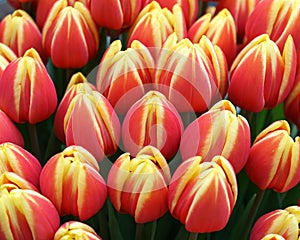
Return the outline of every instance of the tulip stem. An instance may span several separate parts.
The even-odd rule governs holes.
[[[39,143],[37,131],[36,126],[36,124],[28,124],[29,137],[30,139],[31,148],[33,155],[40,160],[41,160],[41,155]]]
[[[189,235],[189,239],[187,240],[197,240],[198,238],[198,233],[193,233],[192,231]]]
[[[136,224],[136,231],[135,240],[140,240],[144,239],[144,224]]]

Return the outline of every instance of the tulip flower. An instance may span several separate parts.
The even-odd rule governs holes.
[[[183,11],[185,19],[185,23],[186,22],[188,27],[192,25],[192,23],[196,20],[198,12],[199,6],[198,6],[199,4],[197,0],[157,0],[161,7],[166,7],[170,10],[172,10],[172,7],[177,3],[179,4]]]
[[[70,221],[65,223],[56,231],[56,232],[53,240],[76,239],[95,240],[102,240],[90,226],[81,222],[74,221]]]
[[[17,58],[17,57],[13,51],[12,52],[11,48],[0,42],[0,78],[4,70],[9,63]]]
[[[79,93],[90,93],[93,91],[91,90],[96,90],[96,87],[87,81],[87,80],[83,74],[79,72],[79,73],[74,74],[71,78],[67,87],[64,95],[57,109],[54,120],[54,128],[55,134],[58,139],[64,143],[65,143],[64,120],[66,113],[71,102],[74,97]]]
[[[229,66],[231,65],[236,55],[236,29],[234,20],[231,14],[227,9],[224,9],[212,18],[212,14],[208,13],[199,18],[190,28],[188,32],[188,37],[193,43],[199,42],[202,36],[205,35],[210,39],[213,44],[217,45],[221,48],[225,55]]]
[[[39,191],[36,186],[35,186],[31,183],[22,177],[17,174],[13,172],[5,172],[0,174],[0,186],[4,185],[4,184],[8,186],[9,185],[13,185],[20,189],[27,189],[39,192]]]
[[[53,239],[55,232],[58,229],[60,222],[59,216],[54,206],[46,197],[35,191],[28,189],[21,189],[12,184],[4,184],[0,186],[0,214],[1,218],[0,227],[0,239],[7,239],[30,240],[38,239],[51,240]]]
[[[282,54],[274,42],[269,39],[268,35],[264,34],[259,36],[249,43],[238,55],[233,63],[230,71],[231,77],[228,92],[228,98],[236,105],[248,111],[259,112],[265,108],[269,109],[274,107],[283,102],[289,93],[293,85],[295,78],[297,61],[295,45],[291,36],[287,39]],[[246,72],[250,74],[245,74]]]
[[[87,64],[89,60],[95,57],[99,46],[99,37],[97,27],[93,20],[87,7],[82,3],[77,1],[70,7],[67,0],[58,0],[53,6],[44,25],[42,33],[43,45],[47,53],[51,58],[54,65],[60,68],[80,68]]]
[[[260,0],[222,0],[218,2],[216,9],[216,14],[217,14],[224,9],[228,9],[234,19],[236,27],[237,33],[237,42],[241,44],[243,43],[243,41],[245,33],[246,21],[247,23],[248,18],[254,10],[258,4]]]
[[[125,114],[132,105],[143,96],[151,85],[154,66],[154,61],[149,50],[141,43],[136,40],[132,42],[131,46],[124,51],[121,51],[122,45],[120,40],[115,40],[108,48],[102,58],[98,71],[96,83],[98,89],[109,101],[116,111],[118,113]]]
[[[223,156],[215,156],[211,162],[203,162],[203,159],[199,156],[191,158],[180,165],[175,172],[171,180],[169,188],[168,203],[169,209],[172,216],[184,224],[187,231],[201,233],[217,231],[222,229],[226,226],[237,198],[237,184],[234,170],[229,162]]]
[[[135,158],[131,158],[130,153],[124,153],[116,160],[109,173],[107,183],[108,189],[108,193],[110,200],[117,211],[123,213],[127,213],[134,217],[136,223],[144,223],[156,220],[165,214],[168,209],[167,201],[168,193],[168,188],[167,186],[170,179],[170,171],[166,161],[162,154],[154,147],[150,146],[146,146],[139,152]]]
[[[252,229],[250,236],[250,240],[272,239],[277,239],[294,240],[298,239],[299,235],[299,225],[300,207],[296,206],[291,206],[282,210],[280,209],[272,211],[263,215],[257,220]],[[276,234],[277,238],[265,238],[269,234]],[[282,238],[278,237],[279,234]]]
[[[20,176],[31,183],[38,188],[39,184],[39,176],[42,168],[39,162],[31,153],[19,146],[12,143],[4,143],[0,145],[0,174],[3,174],[5,172],[13,172]]]
[[[35,22],[28,13],[20,9],[13,11],[13,13],[8,15],[1,21],[0,26],[0,41],[10,47],[18,57],[23,56],[28,49],[34,48],[39,54],[45,63],[47,61],[47,57],[42,45],[42,35],[38,27]]]
[[[226,93],[228,84],[227,80],[228,78],[226,59],[221,49],[217,46],[212,44],[210,40],[203,35],[199,43],[193,44],[190,40],[186,39],[179,41],[175,34],[173,34],[168,38],[160,52],[154,79],[156,88],[163,93],[174,104],[178,111],[183,112],[189,112],[192,110],[196,112],[202,112],[208,109],[210,105],[224,97]]]
[[[262,239],[261,237],[261,240],[285,240],[285,238],[280,235],[276,234],[269,234],[265,235]]]
[[[127,28],[131,26],[137,17],[139,13],[142,8],[142,0],[113,0],[108,4],[106,0],[90,0],[90,10],[93,18],[96,23],[100,26],[105,27],[110,29],[119,30],[123,28]],[[114,17],[112,20],[112,15]]]
[[[235,108],[231,102],[227,100],[222,100],[214,105],[209,111],[203,114],[191,123],[185,130],[182,136],[180,146],[180,152],[183,160],[186,160],[194,156],[201,156],[204,161],[211,161],[212,158],[217,155],[221,155],[229,161],[233,167],[236,173],[240,172],[245,165],[250,151],[250,129],[247,120],[242,116],[237,114]]]
[[[176,154],[179,147],[180,140],[183,129],[183,124],[181,118],[176,109],[166,98],[164,95],[156,91],[151,91],[133,105],[125,116],[122,127],[122,137],[125,150],[134,156],[145,146],[150,145],[159,149],[164,157],[169,160]]]
[[[108,101],[103,95],[96,91],[92,91],[92,93],[78,93],[71,101],[64,118],[64,130],[66,138],[66,146],[74,145],[78,145],[83,147],[93,154],[93,155],[98,161],[102,161],[105,155],[109,156],[114,154],[117,150],[120,136],[120,122],[114,110]]]
[[[0,107],[14,122],[19,123],[28,122],[32,124],[45,120],[53,113],[56,107],[57,101],[56,91],[53,83],[38,53],[34,49],[30,49],[25,52],[24,56],[16,59],[9,64],[4,71],[0,80]]]
[[[166,8],[162,8],[155,0],[146,5],[143,9],[139,14],[137,18],[131,27],[129,31],[128,42],[128,46],[130,46],[133,40],[138,40],[147,47],[156,47],[160,48],[169,35],[176,32],[178,39],[183,39],[186,35],[186,26],[183,14],[181,7],[177,4],[174,5],[171,11]]]
[[[0,112],[0,144],[7,142],[10,142],[18,145],[22,147],[24,147],[24,142],[22,134],[20,132],[13,122],[10,119],[1,109]]]
[[[87,220],[98,212],[104,204],[107,194],[105,181],[99,173],[99,167],[95,158],[85,149],[79,146],[71,146],[58,153],[51,157],[43,168],[40,177],[40,188],[43,195],[50,199],[55,206],[61,216],[66,215],[71,215],[79,217],[80,220]]]
[[[290,136],[290,128],[288,122],[284,120],[280,120],[274,122],[260,133],[256,138],[251,148],[248,160],[245,169],[249,177],[260,189],[264,190],[270,188],[278,192],[285,192],[297,185],[300,180],[300,138],[296,137],[294,141]]]
[[[33,5],[32,6],[34,10],[36,6],[38,0],[7,0],[7,1],[10,5],[16,9],[19,9],[26,6],[23,6],[27,4]]]

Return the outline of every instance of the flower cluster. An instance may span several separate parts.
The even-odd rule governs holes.
[[[300,240],[300,137],[300,0],[111,0],[9,0],[12,10],[0,22],[0,239],[17,240],[43,239],[47,240],[72,239],[128,240],[135,239],[189,239]]]

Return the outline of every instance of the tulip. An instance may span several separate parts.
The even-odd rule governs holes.
[[[42,168],[39,162],[31,153],[19,146],[12,143],[4,143],[0,145],[0,174],[3,174],[5,172],[13,172],[31,183],[38,188],[39,184],[39,176]]]
[[[43,45],[47,53],[51,58],[54,65],[60,68],[80,68],[87,64],[89,60],[95,57],[99,46],[99,37],[97,27],[93,20],[87,7],[82,3],[77,1],[70,7],[67,0],[58,0],[53,6],[44,25],[42,33]]]
[[[80,222],[74,221],[70,221],[65,223],[56,231],[56,232],[53,240],[75,239],[95,240],[102,240],[90,226],[86,224]]]
[[[228,98],[235,104],[248,111],[259,112],[266,108],[268,109],[273,108],[282,102],[288,95],[293,85],[295,77],[297,61],[295,46],[291,36],[287,39],[282,53],[280,53],[279,49],[273,41],[269,39],[268,35],[264,34],[256,38],[245,47],[238,55],[233,63],[230,71],[231,77],[228,92]],[[245,74],[246,72],[250,74]]]
[[[9,63],[17,58],[17,57],[13,51],[12,52],[11,48],[2,43],[0,43],[0,78],[4,70]]]
[[[26,8],[26,5],[28,5],[32,7],[34,10],[36,6],[38,0],[7,0],[7,1],[10,5],[16,9],[25,8]]]
[[[15,122],[19,123],[28,122],[32,124],[46,120],[54,112],[57,102],[56,91],[53,83],[42,61],[37,52],[33,49],[30,49],[25,52],[24,56],[16,59],[9,64],[4,71],[0,80],[0,108]]]
[[[92,93],[79,93],[71,101],[64,118],[64,130],[66,138],[66,146],[74,145],[78,145],[83,147],[93,154],[93,155],[98,161],[102,161],[105,155],[109,156],[114,154],[117,150],[120,136],[120,122],[114,110],[108,101],[103,95],[96,91],[92,91]]]
[[[180,222],[185,225],[186,230],[190,232],[196,232],[200,233],[216,231],[223,229],[226,225],[228,221],[237,198],[237,184],[234,171],[230,163],[223,156],[215,156],[211,162],[204,162],[200,156],[196,156],[191,158],[180,165],[175,172],[170,182],[168,200],[168,204],[170,212],[174,218],[179,219]]]
[[[120,40],[115,40],[108,48],[103,56],[98,70],[96,84],[98,89],[109,101],[116,111],[118,113],[125,114],[132,105],[144,95],[147,89],[151,87],[152,77],[154,66],[154,61],[149,50],[141,43],[136,40],[132,42],[131,46],[124,51],[121,51],[122,45]]]
[[[16,186],[11,184],[4,184],[0,186],[0,214],[1,218],[0,227],[0,239],[7,239],[30,240],[38,239],[51,240],[53,239],[55,232],[59,228],[60,220],[57,211],[51,202],[46,197],[35,191],[28,189],[20,189]]]
[[[210,105],[224,97],[227,91],[228,81],[227,65],[225,57],[221,49],[217,46],[212,44],[210,40],[205,36],[202,37],[199,43],[193,44],[190,40],[186,39],[179,41],[175,34],[173,34],[168,38],[160,52],[154,79],[156,88],[167,96],[168,100],[170,100],[180,112],[187,112],[194,111],[199,113],[205,111]]]
[[[261,237],[261,240],[285,240],[285,238],[280,235],[276,234],[269,234],[265,235],[262,239]]]
[[[272,211],[263,215],[257,220],[252,229],[250,236],[250,240],[273,239],[279,239],[294,240],[298,239],[299,235],[299,226],[298,228],[300,212],[300,207],[296,206],[291,206],[282,210],[280,209]],[[269,234],[274,234],[282,236],[282,238],[266,238],[265,236]]]
[[[67,87],[64,95],[57,109],[54,120],[54,131],[57,138],[64,143],[65,143],[64,120],[66,113],[71,102],[74,97],[79,93],[90,93],[93,91],[91,90],[96,90],[96,87],[90,83],[89,83],[85,77],[82,73],[78,72],[72,76]]]
[[[260,133],[256,138],[251,148],[248,160],[245,169],[249,177],[260,189],[264,190],[270,188],[278,192],[285,192],[297,185],[300,180],[300,138],[296,137],[294,141],[290,136],[290,128],[288,122],[284,120],[280,120],[274,122]]]
[[[13,13],[8,15],[1,21],[0,26],[0,41],[10,47],[18,57],[23,56],[28,49],[34,48],[39,54],[45,63],[47,61],[47,57],[42,45],[42,35],[38,27],[35,22],[28,13],[20,9],[13,11]]]
[[[124,119],[122,127],[122,137],[125,151],[130,152],[131,155],[135,156],[144,146],[149,145],[153,146],[159,149],[164,157],[169,160],[176,154],[179,147],[180,140],[183,129],[183,124],[181,118],[176,109],[166,98],[164,95],[156,91],[150,91],[130,108]]]
[[[31,183],[25,179],[13,172],[5,172],[0,174],[0,186],[4,185],[4,184],[8,186],[9,185],[13,185],[20,189],[27,189],[39,192],[39,190]]]
[[[208,13],[199,18],[190,28],[188,32],[188,36],[191,41],[195,43],[200,41],[201,37],[205,35],[210,39],[213,44],[217,45],[221,48],[225,55],[229,66],[231,65],[236,55],[236,29],[234,20],[231,14],[227,9],[224,9],[212,18],[212,14]]]
[[[40,188],[43,195],[50,199],[55,206],[61,216],[66,215],[72,215],[77,217],[81,220],[87,220],[98,212],[104,204],[107,194],[105,181],[99,173],[99,167],[95,158],[85,149],[79,146],[71,146],[52,156],[43,168],[40,177]]]
[[[110,29],[119,30],[123,28],[127,28],[131,26],[137,17],[139,13],[142,8],[142,0],[113,0],[108,4],[106,0],[90,0],[90,6],[91,14],[95,22],[100,26],[105,27]],[[114,17],[112,20],[112,15]]]
[[[138,40],[147,47],[156,47],[160,48],[169,35],[175,32],[179,39],[183,39],[186,35],[186,25],[184,19],[183,13],[181,7],[177,4],[174,5],[171,11],[166,8],[162,9],[160,5],[155,0],[146,5],[143,9],[139,14],[137,18],[131,27],[129,31],[128,42],[128,46],[130,46],[133,40]]]
[[[250,129],[247,120],[242,116],[237,114],[235,108],[231,102],[227,100],[222,100],[214,105],[209,111],[203,114],[191,123],[185,130],[182,136],[180,146],[180,152],[183,160],[186,160],[194,156],[201,156],[204,161],[211,161],[212,158],[217,155],[221,155],[229,161],[233,167],[236,173],[240,172],[246,164],[250,150]]]
[[[162,216],[167,212],[168,208],[167,202],[168,190],[167,186],[170,179],[170,171],[166,161],[162,154],[154,147],[150,146],[146,146],[139,152],[135,158],[131,158],[130,153],[124,153],[116,160],[109,173],[107,183],[108,189],[108,193],[110,200],[117,211],[123,213],[127,213],[134,217],[136,223],[144,223],[156,220]]]
[[[196,20],[198,13],[198,6],[199,4],[197,0],[157,0],[161,7],[166,7],[170,10],[172,10],[172,7],[177,3],[179,4],[183,11],[185,19],[186,22],[188,27],[192,25],[192,23]]]
[[[24,147],[24,142],[22,134],[20,132],[13,122],[10,119],[1,109],[0,111],[0,124],[1,122],[0,129],[0,144],[7,142],[10,142],[19,145],[19,146]]]

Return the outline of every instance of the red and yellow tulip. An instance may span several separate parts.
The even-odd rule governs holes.
[[[2,74],[2,73],[6,67],[9,63],[17,58],[16,54],[11,50],[11,48],[4,44],[0,42],[0,78]]]

